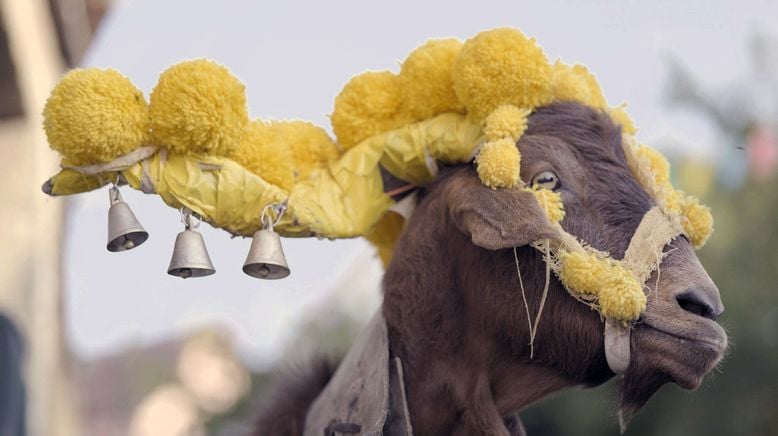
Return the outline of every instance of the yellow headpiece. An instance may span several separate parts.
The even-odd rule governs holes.
[[[367,72],[352,78],[336,98],[332,119],[334,142],[323,129],[302,121],[276,122],[248,119],[244,86],[225,68],[208,60],[181,62],[164,72],[152,93],[148,110],[142,94],[125,78],[113,70],[75,70],[66,75],[52,93],[45,110],[45,127],[51,146],[63,155],[63,170],[43,187],[51,195],[64,195],[91,190],[122,177],[134,188],[157,194],[171,207],[190,209],[212,225],[246,237],[261,228],[260,213],[269,204],[286,203],[287,211],[274,227],[281,235],[338,238],[365,236],[377,243],[383,259],[388,261],[402,222],[387,212],[395,202],[384,191],[380,168],[411,184],[422,185],[435,178],[436,162],[451,164],[475,161],[481,182],[492,188],[530,189],[521,185],[518,142],[527,127],[527,119],[536,108],[558,101],[575,101],[607,112],[623,129],[625,150],[631,170],[667,217],[677,217],[683,230],[697,248],[703,245],[713,229],[709,210],[692,197],[674,189],[669,181],[669,164],[659,152],[634,142],[635,127],[622,107],[609,107],[594,76],[583,65],[550,64],[535,40],[510,27],[482,32],[463,43],[455,39],[431,40],[414,50],[402,64],[400,72]],[[578,244],[579,249],[570,249],[574,237],[556,247],[554,270],[571,293],[596,305],[606,317],[624,321],[635,319],[645,307],[643,283],[626,264]],[[558,224],[564,217],[564,206],[558,193],[542,189],[531,189],[552,222]]]

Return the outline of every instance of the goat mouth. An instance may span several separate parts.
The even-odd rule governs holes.
[[[710,329],[713,334],[699,335],[693,335],[685,333],[675,332],[668,328],[658,327],[649,323],[644,323],[645,326],[660,333],[673,337],[683,343],[689,342],[689,343],[704,347],[723,354],[727,347],[727,340],[725,335],[719,334],[720,327],[717,329]]]
[[[633,349],[637,354],[636,358],[642,361],[633,363],[640,363],[639,367],[644,371],[655,374],[659,378],[663,374],[683,389],[695,389],[700,385],[704,378],[717,364],[723,358],[726,348],[726,337],[721,329],[721,337],[715,329],[702,328],[692,331],[679,331],[664,326],[659,328],[645,322],[636,327],[633,337]]]

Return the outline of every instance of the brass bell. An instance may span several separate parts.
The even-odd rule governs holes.
[[[250,276],[262,279],[281,279],[287,277],[290,273],[283,251],[279,234],[274,231],[274,226],[279,224],[287,208],[286,202],[279,204],[269,204],[263,208],[260,218],[262,229],[254,233],[250,249],[243,267],[243,271]],[[269,215],[272,211],[275,215],[275,220]]]
[[[194,222],[191,212],[186,211],[183,215],[183,220],[185,224],[185,230],[177,235],[172,256],[168,269],[168,274],[186,279],[192,277],[201,277],[211,275],[215,273],[215,269],[208,254],[202,235],[198,232],[194,230],[197,226]]]
[[[117,252],[129,250],[138,246],[147,240],[149,235],[138,221],[127,203],[123,201],[120,193],[118,187],[114,186],[109,189],[110,204],[111,203],[108,215],[108,238],[107,249],[111,252]]]
[[[252,243],[246,261],[244,262],[243,271],[247,274],[254,277],[262,279],[279,279],[287,277],[290,273],[290,271],[283,252],[279,234],[272,230],[272,226],[268,229],[262,229],[254,233]]]

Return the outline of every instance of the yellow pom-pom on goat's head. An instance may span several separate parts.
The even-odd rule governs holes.
[[[535,188],[531,188],[531,191],[544,211],[550,222],[555,223],[559,223],[564,219],[565,213],[564,206],[560,193],[549,189]]]
[[[367,72],[353,77],[344,87],[335,100],[334,110],[331,117],[333,130],[341,146],[345,149],[349,149],[368,137],[385,132],[405,124],[408,120],[402,116],[399,111],[402,99],[398,77],[392,73],[387,71],[380,72]]]
[[[476,157],[477,171],[480,179],[483,184],[493,189],[504,188],[510,188],[515,186],[519,183],[520,157],[519,151],[514,141],[510,138],[503,138],[498,140],[485,143],[481,148]]]
[[[555,101],[563,101],[576,102],[597,108],[606,108],[607,102],[597,81],[593,74],[583,65],[578,65],[570,66],[565,64],[558,59],[553,66],[552,79],[552,92]]]
[[[243,141],[233,154],[233,159],[243,167],[270,183],[278,186],[288,192],[293,188],[295,180],[295,174],[292,164],[293,160],[292,149],[277,139],[277,134],[268,123],[261,120],[255,120],[250,122]]]
[[[558,276],[565,288],[575,295],[590,299],[594,298],[600,311],[603,316],[625,322],[636,319],[645,308],[647,300],[642,286],[631,272],[626,269],[616,261],[610,258],[601,258],[593,253],[585,252],[570,252],[562,250],[559,254],[559,269]]]
[[[512,105],[501,105],[489,114],[484,120],[484,133],[487,139],[492,141],[504,138],[510,138],[515,141],[518,141],[525,131],[527,127],[527,118],[531,111],[527,109],[521,109]]]
[[[453,73],[453,83],[457,95],[468,111],[468,115],[477,120],[482,120],[500,105],[509,104],[518,107],[531,109],[550,103],[553,97],[551,90],[551,68],[545,55],[533,38],[528,38],[515,28],[499,28],[479,33],[465,43],[455,63]]]
[[[462,112],[464,108],[457,96],[453,86],[452,73],[455,61],[463,45],[458,39],[448,39],[430,40],[415,49],[404,61],[398,76],[401,89],[403,110],[414,120],[422,120],[446,112]]]
[[[273,132],[276,140],[291,150],[292,160],[294,164],[295,180],[301,180],[307,179],[311,173],[326,166],[329,162],[338,158],[341,154],[336,145],[325,130],[309,122],[296,120],[292,121],[275,121],[270,123],[270,128]]]
[[[151,94],[149,107],[151,119],[152,139],[155,144],[163,146],[176,153],[187,154],[208,154],[229,157],[243,143],[249,121],[244,85],[223,66],[207,59],[199,59],[179,63],[169,68],[161,74],[158,82]]]
[[[660,186],[668,184],[670,180],[670,165],[666,158],[658,151],[646,145],[641,145],[637,147],[635,154],[638,158],[644,160],[644,164],[650,170],[656,184]]]
[[[707,206],[701,205],[696,197],[690,196],[685,196],[682,206],[682,224],[685,232],[693,246],[697,249],[701,248],[707,241],[713,232],[713,219],[711,211]]]
[[[45,132],[51,148],[59,152],[69,165],[89,165],[108,162],[143,145],[148,141],[149,125],[148,109],[143,93],[124,76],[115,70],[91,68],[71,70],[63,77],[54,89],[47,101],[43,111]]]

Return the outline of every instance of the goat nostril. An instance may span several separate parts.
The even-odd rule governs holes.
[[[715,312],[711,305],[698,296],[694,291],[689,291],[675,297],[680,307],[684,310],[693,314],[710,319],[715,321],[719,314]]]

